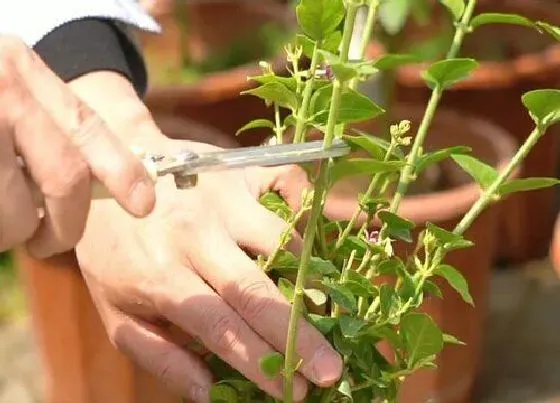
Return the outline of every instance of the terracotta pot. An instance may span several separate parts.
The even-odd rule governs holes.
[[[163,85],[154,80],[164,69],[181,65],[181,49],[185,49],[188,56],[194,60],[202,60],[209,54],[209,48],[213,51],[226,48],[235,40],[247,36],[265,23],[270,22],[282,24],[290,29],[294,23],[294,14],[289,7],[270,0],[257,2],[216,0],[216,1],[186,4],[175,12],[184,12],[188,27],[184,42],[181,41],[181,30],[177,22],[176,14],[168,12],[159,14],[157,18],[163,28],[163,35],[141,34],[140,41],[145,53],[151,82],[145,100],[152,113],[187,117],[218,129],[233,136],[236,131],[245,124],[254,119],[270,115],[271,111],[267,109],[262,100],[251,96],[239,96],[240,92],[253,87],[255,83],[246,79],[251,76],[260,75],[262,71],[258,64],[258,55],[251,63],[224,71],[209,73],[190,83]],[[242,145],[256,144],[268,134],[269,130],[253,130],[250,136],[239,137]],[[282,48],[269,62],[278,73],[285,71],[285,56]]]
[[[554,267],[556,271],[560,273],[560,212],[556,219],[554,233],[552,242],[550,248],[550,256]]]
[[[483,61],[469,79],[459,83],[444,94],[441,105],[477,114],[507,129],[520,144],[525,139],[533,128],[533,123],[521,102],[521,96],[527,91],[540,88],[558,88],[560,84],[560,45],[550,38],[550,44],[537,51],[518,55],[503,61]],[[544,189],[516,195],[506,202],[500,225],[500,257],[518,262],[546,255],[551,237],[554,218],[555,189]],[[560,126],[556,125],[550,131],[532,151],[525,162],[521,176],[557,176],[559,165]],[[505,12],[522,14],[531,19],[560,24],[560,5],[544,0],[499,0],[480,4],[475,13],[488,12]],[[412,65],[398,70],[396,98],[397,102],[426,102],[430,95],[419,75],[424,66]],[[488,36],[483,36],[482,40],[487,42],[502,38],[537,35],[541,39],[546,37],[522,26],[488,26]],[[474,38],[469,49],[476,49],[477,43]],[[469,57],[469,53],[463,52],[462,56]]]
[[[442,288],[444,300],[430,297],[425,300],[422,310],[431,315],[444,331],[458,337],[467,346],[447,346],[437,359],[438,370],[421,370],[403,382],[399,403],[421,403],[435,401],[442,403],[469,403],[474,381],[478,371],[484,331],[484,320],[486,315],[491,271],[496,251],[497,231],[499,205],[494,205],[485,211],[465,234],[466,238],[474,242],[475,247],[450,253],[445,261],[461,271],[469,283],[476,309],[465,303],[457,293],[441,281],[435,281]],[[486,121],[457,112],[439,108],[426,141],[426,150],[459,145],[465,145],[471,147],[475,156],[502,171],[515,152],[515,145],[511,136],[503,129]],[[421,230],[422,224],[428,221],[451,231],[480,195],[479,187],[450,159],[441,164],[445,184],[440,190],[406,197],[402,202],[399,214],[419,224],[416,234]],[[327,200],[329,211],[336,211],[335,219],[347,220],[357,206],[356,201],[357,193],[364,191],[363,182],[359,181],[360,185],[349,191],[353,187],[349,183]],[[416,129],[424,111],[416,105],[401,104],[393,110],[396,120],[409,118]],[[412,253],[412,245],[395,244],[397,253],[403,257]],[[378,121],[359,125],[361,129],[373,133],[378,132]],[[389,355],[390,349],[384,344],[381,351]]]
[[[70,253],[47,260],[36,260],[17,250],[16,261],[26,292],[28,306],[32,319],[35,337],[42,362],[46,382],[43,403],[182,403],[181,399],[171,393],[156,379],[138,367],[125,356],[118,352],[110,342],[81,274],[74,254]],[[172,138],[185,139],[211,139],[213,143],[226,147],[234,146],[231,139],[213,129],[179,118],[159,117],[157,122],[163,132]]]

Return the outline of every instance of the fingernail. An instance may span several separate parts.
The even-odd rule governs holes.
[[[144,178],[137,182],[132,189],[130,193],[129,198],[130,208],[134,214],[141,216],[147,215],[153,208],[155,202],[154,185],[152,181],[148,177],[144,177]]]
[[[193,401],[191,402],[201,403],[205,403],[210,402],[210,397],[209,390],[200,386],[195,386],[190,389],[189,394],[189,398]]]
[[[320,386],[329,386],[338,380],[342,373],[342,360],[339,354],[337,354],[332,348],[321,346],[316,352],[312,359],[312,373],[314,378],[314,382]]]

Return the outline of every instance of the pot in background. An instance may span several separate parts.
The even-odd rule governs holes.
[[[150,82],[145,102],[154,115],[169,115],[185,117],[215,128],[234,137],[235,132],[249,121],[271,115],[272,110],[266,107],[263,101],[253,96],[239,96],[240,92],[254,87],[257,83],[248,81],[248,77],[262,74],[257,51],[254,61],[226,70],[207,73],[191,82],[178,82],[178,84],[159,84],[157,77],[165,73],[166,69],[180,66],[182,61],[182,50],[192,60],[204,60],[211,50],[227,49],[235,40],[246,37],[265,24],[272,23],[285,27],[289,32],[294,26],[295,16],[291,8],[272,0],[242,1],[214,0],[216,1],[182,4],[172,11],[168,11],[155,16],[163,28],[163,34],[140,33],[140,42],[146,56]],[[243,145],[256,145],[270,133],[266,129],[257,129],[252,131],[251,136],[242,136],[239,141]],[[276,72],[285,72],[286,64],[284,50],[280,47],[277,54],[267,60]],[[177,22],[177,18],[186,23],[183,29]],[[183,38],[181,32],[188,32]],[[255,52],[252,48],[247,52]]]
[[[521,101],[522,95],[529,90],[560,87],[560,44],[552,38],[525,27],[501,25],[480,28],[489,30],[489,36],[482,35],[480,43],[473,37],[468,49],[476,49],[481,44],[498,42],[498,38],[515,38],[516,43],[523,38],[547,41],[527,45],[536,47],[532,51],[508,57],[500,61],[483,61],[468,79],[459,83],[444,93],[441,104],[459,111],[474,113],[504,128],[514,136],[518,144],[522,143],[535,126]],[[500,235],[500,257],[515,262],[546,256],[552,235],[555,213],[555,189],[550,188],[516,194],[504,203],[499,227]],[[524,164],[520,176],[525,177],[544,176],[557,177],[560,157],[560,126],[556,125],[550,128],[548,133],[531,152]],[[500,0],[478,4],[475,14],[486,12],[500,12],[520,14],[534,20],[546,21],[556,25],[560,24],[560,5],[546,0]],[[397,73],[396,102],[406,102],[425,103],[429,99],[430,93],[420,75],[425,66],[411,65],[402,68]],[[435,22],[429,29],[442,25]],[[456,129],[452,129],[449,135],[454,135]],[[468,57],[469,53],[464,52],[461,56]]]

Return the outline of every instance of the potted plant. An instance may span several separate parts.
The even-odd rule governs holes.
[[[558,185],[558,178],[516,178],[520,165],[560,119],[560,89],[531,90],[518,99],[535,123],[517,150],[501,128],[457,110],[438,109],[443,94],[475,73],[480,64],[473,58],[457,57],[463,40],[470,35],[474,18],[485,18],[489,24],[504,17],[479,14],[476,0],[447,0],[443,2],[457,23],[453,43],[444,58],[425,66],[422,75],[432,94],[424,108],[417,103],[390,105],[392,117],[387,134],[365,132],[386,127],[374,121],[388,112],[358,91],[358,84],[386,70],[394,69],[413,60],[406,55],[386,54],[371,60],[365,56],[380,0],[299,0],[296,12],[302,32],[286,46],[288,60],[296,66],[289,75],[279,75],[268,65],[252,79],[258,84],[243,93],[265,100],[271,114],[244,124],[240,132],[263,128],[279,142],[290,140],[301,143],[318,130],[326,148],[342,139],[356,151],[352,155],[305,166],[312,186],[302,192],[301,208],[293,211],[278,194],[265,193],[260,202],[303,231],[304,247],[298,256],[287,251],[288,232],[273,255],[256,257],[257,263],[274,279],[293,307],[285,354],[278,352],[258,359],[262,372],[283,382],[285,392],[281,399],[268,396],[212,354],[205,355],[217,379],[210,397],[212,402],[293,402],[292,385],[299,363],[293,349],[301,316],[322,331],[344,359],[343,376],[330,388],[311,387],[306,403],[425,401],[435,397],[446,403],[467,401],[478,354],[476,347],[482,333],[479,317],[465,309],[474,304],[484,313],[488,268],[473,265],[489,265],[496,239],[491,228],[496,217],[492,210],[497,202],[516,192]],[[41,338],[54,372],[58,371],[58,397],[79,396],[72,402],[111,401],[130,403],[141,401],[177,402],[112,350],[78,270],[72,257],[41,262],[20,256],[33,297],[34,317],[47,336]],[[360,40],[360,56],[349,61],[348,54],[358,8],[366,6],[369,18]],[[370,175],[364,191],[337,195],[332,193],[335,185],[346,178],[365,173]],[[419,188],[412,197],[408,193],[412,183],[432,166],[442,165],[443,182]],[[541,22],[534,26],[556,37],[559,28]],[[455,388],[443,389],[435,384],[448,373]],[[464,321],[447,322],[450,317],[466,314]],[[298,62],[307,56],[312,62],[300,69]],[[468,134],[456,139],[451,136],[458,131]],[[328,216],[323,205],[331,203]],[[462,343],[476,346],[470,351]]]
[[[370,122],[387,111],[357,91],[358,84],[383,70],[404,69],[417,58],[407,54],[385,54],[373,60],[365,58],[380,2],[376,0],[300,0],[296,10],[302,32],[287,49],[289,60],[297,60],[304,55],[311,59],[310,69],[284,78],[267,69],[254,79],[261,85],[244,93],[261,98],[277,112],[282,107],[290,114],[284,119],[258,119],[248,123],[240,131],[264,127],[271,129],[275,142],[305,142],[309,133],[319,131],[327,148],[338,138],[343,138],[362,154],[307,166],[312,189],[303,195],[301,211],[291,211],[276,194],[262,196],[263,205],[289,219],[293,229],[304,216],[304,249],[299,257],[284,249],[288,236],[273,255],[256,258],[292,303],[292,319],[285,354],[275,353],[260,359],[263,373],[284,380],[284,402],[292,402],[292,381],[299,365],[293,351],[298,319],[303,316],[325,334],[344,358],[343,378],[332,388],[312,388],[306,402],[373,401],[430,401],[459,402],[468,401],[477,365],[490,268],[496,239],[491,206],[514,193],[550,187],[560,183],[557,178],[515,178],[524,161],[552,125],[560,121],[560,90],[532,90],[510,101],[521,104],[533,125],[517,149],[507,134],[496,126],[458,110],[437,110],[444,93],[471,80],[483,65],[473,58],[460,57],[463,42],[481,26],[507,23],[527,25],[560,40],[557,26],[515,15],[493,14],[475,9],[476,0],[442,1],[453,20],[449,47],[442,58],[423,66],[421,77],[430,94],[426,107],[418,111],[418,104],[388,104],[393,118],[385,137],[370,134],[387,126]],[[274,401],[245,378],[210,354],[208,359],[219,371],[219,378],[212,392],[212,401]],[[407,197],[409,186],[434,163],[442,163],[447,184]],[[349,51],[358,8],[367,6],[369,14],[361,40],[360,57],[349,60]],[[351,201],[348,186],[340,194],[332,193],[345,177],[368,173],[368,185],[354,189]],[[474,314],[458,302],[474,304],[473,295],[480,306]],[[323,206],[328,205],[329,217],[323,214]],[[445,347],[466,342],[470,345]],[[453,288],[460,297],[449,294]]]
[[[241,1],[213,0],[209,1],[176,1],[163,4],[155,3],[150,10],[161,25],[163,31],[161,35],[146,33],[140,34],[140,42],[145,54],[150,81],[145,103],[155,115],[183,116],[216,128],[221,132],[232,135],[245,122],[264,112],[262,105],[254,100],[237,97],[241,91],[252,87],[247,77],[259,73],[259,67],[255,62],[259,60],[269,60],[275,71],[281,72],[285,68],[286,62],[281,49],[291,33],[293,24],[290,19],[289,8],[273,0],[255,2]]]
[[[541,87],[557,88],[560,82],[557,73],[560,66],[560,44],[552,37],[535,28],[534,22],[547,21],[553,24],[560,24],[560,5],[546,0],[514,0],[510,1],[488,1],[479,3],[479,11],[486,14],[491,13],[499,24],[487,24],[484,18],[474,20],[476,30],[465,39],[459,57],[472,57],[480,61],[480,67],[467,79],[453,87],[442,100],[441,105],[474,113],[488,119],[504,128],[514,135],[520,145],[533,123],[517,100],[526,91]],[[421,73],[427,64],[444,56],[451,41],[454,21],[446,14],[433,9],[435,1],[419,1],[431,11],[429,19],[411,16],[399,25],[387,35],[387,27],[382,30],[384,34],[378,43],[394,52],[414,51],[415,56],[427,63],[406,65],[396,71],[389,78],[394,78],[393,97],[396,101],[425,102],[431,96],[421,77]],[[539,189],[514,196],[504,202],[500,232],[501,236],[499,257],[518,262],[545,256],[551,238],[555,213],[555,192],[551,189]],[[521,167],[523,176],[557,176],[560,160],[560,145],[559,128],[550,128],[558,133],[546,137],[539,143]],[[374,46],[372,52],[379,52],[378,48]]]

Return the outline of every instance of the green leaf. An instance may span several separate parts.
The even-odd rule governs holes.
[[[298,102],[296,95],[290,89],[280,82],[273,81],[258,87],[241,92],[242,95],[248,94],[256,96],[269,102],[274,102],[283,107],[289,108],[293,110],[297,108]]]
[[[281,218],[286,221],[290,220],[294,214],[291,209],[282,197],[278,193],[271,191],[265,193],[260,197],[259,201],[264,207],[273,212]]]
[[[424,154],[419,157],[416,167],[416,171],[417,175],[424,171],[427,167],[440,162],[448,158],[452,155],[466,154],[471,152],[473,150],[469,147],[465,146],[456,146],[452,147],[446,148],[429,153]]]
[[[560,41],[560,27],[553,25],[544,22],[539,21],[535,23],[538,28],[546,32],[552,36],[552,37],[558,41]]]
[[[260,370],[264,375],[270,379],[276,378],[281,372],[283,368],[284,364],[284,356],[278,352],[274,352],[266,355],[259,360],[259,364]]]
[[[399,275],[399,276],[403,274],[405,270],[404,264],[400,258],[396,257],[394,257],[381,261],[377,266],[377,270],[380,275]]]
[[[211,386],[210,393],[210,401],[213,403],[238,403],[238,394],[236,390],[232,387],[228,385],[224,384],[216,384]]]
[[[345,8],[342,0],[301,0],[296,9],[297,19],[303,31],[314,40],[321,40],[336,29],[345,16]]]
[[[257,82],[261,84],[276,83],[282,84],[292,91],[296,91],[297,87],[297,80],[293,77],[286,77],[270,74],[268,73],[263,75],[258,76],[254,76],[248,77],[248,80],[252,80]]]
[[[462,239],[462,236],[446,230],[437,226],[433,223],[427,222],[426,227],[430,233],[434,236],[438,242],[438,246],[441,246],[447,243],[456,241]]]
[[[377,69],[382,70],[389,70],[393,69],[409,64],[421,62],[421,58],[415,55],[411,54],[385,54],[379,58],[374,61],[372,65]]]
[[[428,293],[438,298],[442,299],[443,297],[441,290],[436,284],[429,280],[426,280],[424,284],[423,290]]]
[[[278,287],[280,291],[289,302],[292,302],[294,297],[295,292],[295,288],[294,284],[287,279],[285,278],[279,278],[278,283]]]
[[[275,127],[274,123],[272,121],[265,119],[255,119],[242,127],[237,131],[235,135],[237,136],[242,132],[250,129],[261,128],[269,128],[274,129]]]
[[[304,289],[304,294],[312,301],[314,305],[319,306],[320,306],[326,303],[327,299],[326,295],[321,291],[317,289]]]
[[[376,290],[372,283],[366,277],[352,270],[348,272],[348,278],[342,284],[351,291],[355,295],[366,297],[370,297],[376,294]]]
[[[465,343],[461,341],[454,336],[449,334],[443,334],[443,337],[444,343],[448,344],[465,345]]]
[[[393,287],[387,284],[383,284],[379,289],[380,310],[383,317],[388,318],[392,316],[398,309],[400,305],[400,302],[397,296]]]
[[[470,155],[452,155],[453,160],[466,172],[480,185],[482,189],[486,189],[496,180],[499,175],[498,171],[489,165]]]
[[[362,149],[370,154],[374,159],[383,160],[389,151],[390,143],[382,138],[374,136],[365,132],[356,129],[352,131],[357,133],[357,136],[343,135],[343,139],[349,144],[352,150]],[[398,148],[394,148],[390,157],[400,160],[404,160],[405,158],[404,154]]]
[[[323,335],[327,335],[332,329],[336,325],[337,321],[335,318],[328,316],[323,316],[315,314],[307,314],[307,318],[312,325],[320,331]]]
[[[445,244],[444,243],[443,247],[446,251],[450,251],[455,250],[469,248],[475,245],[474,244],[473,242],[465,239],[459,239]]]
[[[384,222],[387,226],[388,231],[391,236],[397,239],[402,240],[406,242],[412,242],[412,239],[410,231],[416,226],[412,221],[408,220],[388,211],[384,210],[378,213],[379,219]]]
[[[341,381],[337,389],[339,393],[340,393],[348,398],[350,403],[354,402],[352,395],[352,392],[350,382],[346,373]]]
[[[354,296],[350,290],[344,286],[333,282],[329,279],[323,279],[322,284],[327,288],[326,293],[331,297],[333,301],[341,307],[349,310],[354,312],[357,308],[357,304]]]
[[[309,266],[309,270],[308,268],[310,274],[319,274],[323,276],[331,276],[335,274],[339,274],[339,271],[331,261],[327,260],[314,256],[310,258]]]
[[[357,76],[358,74],[358,69],[351,63],[332,63],[331,68],[336,78],[341,81],[348,81]]]
[[[379,9],[379,15],[380,23],[388,34],[395,35],[402,30],[411,11],[412,2],[417,1],[418,0],[393,0],[391,1],[381,2]]]
[[[361,210],[369,214],[375,215],[381,208],[387,208],[389,205],[389,201],[382,197],[375,198],[373,197],[365,198],[366,195],[360,194],[358,200],[359,198],[359,203]]]
[[[527,92],[522,97],[522,102],[528,110],[531,116],[539,126],[547,127],[560,121],[560,90],[552,89],[540,89]]]
[[[528,191],[549,187],[555,186],[560,184],[560,180],[555,178],[547,178],[545,177],[541,178],[536,177],[532,178],[526,178],[518,179],[502,184],[499,188],[499,195],[505,195],[517,192]]]
[[[483,13],[475,16],[471,21],[470,26],[474,29],[482,25],[491,24],[507,24],[525,26],[535,28],[535,23],[527,18],[523,16],[514,14],[504,13]]]
[[[353,175],[364,174],[368,174],[372,175],[378,173],[396,172],[404,165],[404,161],[390,161],[386,162],[365,158],[353,158],[349,159],[343,159],[334,163],[330,171],[330,176],[329,178],[332,185],[345,177]]]
[[[362,319],[355,318],[351,316],[344,314],[340,316],[339,321],[340,328],[342,333],[345,337],[350,338],[355,337],[366,324],[367,323],[361,320]]]
[[[355,236],[348,236],[344,241],[342,245],[339,250],[339,255],[342,257],[346,256],[350,256],[351,252],[355,250],[355,258],[360,258],[364,256],[365,252],[368,248],[368,244],[362,239]]]
[[[400,330],[408,355],[408,368],[415,368],[422,360],[439,353],[443,348],[443,336],[441,331],[432,319],[427,315],[423,313],[410,313],[401,318]]]
[[[337,123],[353,123],[371,119],[385,112],[385,110],[375,103],[369,98],[350,88],[346,88],[341,94],[340,99],[340,105],[338,112]],[[311,102],[311,109],[315,117],[315,121],[320,124],[326,124],[329,115],[332,93],[332,84],[321,88],[313,94]]]
[[[434,274],[442,277],[447,280],[450,286],[456,290],[466,303],[474,306],[474,302],[471,295],[470,295],[468,283],[461,273],[455,268],[451,266],[446,264],[441,264],[434,272]]]
[[[428,84],[431,89],[438,87],[445,89],[462,80],[467,78],[479,65],[476,60],[467,58],[458,58],[454,59],[449,59],[438,61],[432,64],[427,70],[422,73],[422,77]]]
[[[439,0],[450,12],[453,16],[455,21],[459,21],[461,18],[465,10],[465,5],[464,0]]]
[[[328,34],[323,41],[322,46],[323,49],[332,53],[336,53],[338,51],[342,38],[342,32],[337,30]]]

